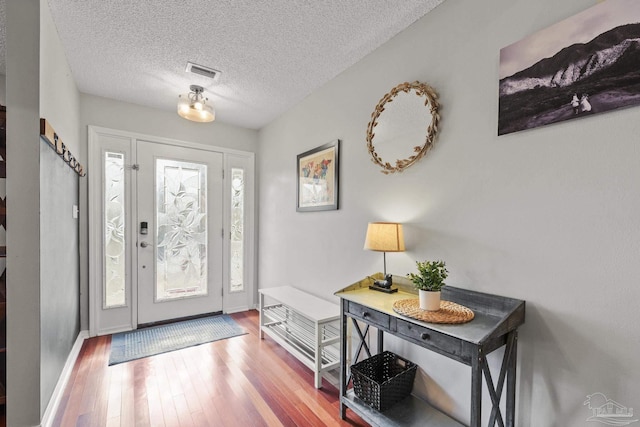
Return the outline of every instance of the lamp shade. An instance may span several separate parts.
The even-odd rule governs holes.
[[[190,88],[191,92],[179,96],[177,107],[177,111],[180,116],[188,120],[198,122],[211,122],[215,120],[215,113],[211,103],[207,103],[208,99],[203,96],[203,88],[196,85],[191,85]]]
[[[365,242],[364,249],[369,250],[387,252],[401,252],[405,251],[403,231],[402,224],[386,222],[373,222],[368,224]]]

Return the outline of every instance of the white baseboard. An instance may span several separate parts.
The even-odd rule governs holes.
[[[244,312],[248,310],[249,308],[246,306],[242,306],[240,307],[235,307],[229,308],[224,311],[225,314],[231,314],[240,312]]]
[[[79,332],[78,336],[68,356],[61,374],[43,416],[41,423],[41,427],[51,427],[53,423],[55,415],[57,411],[65,389],[81,349],[84,340],[88,338],[89,334],[87,330],[84,330]]]

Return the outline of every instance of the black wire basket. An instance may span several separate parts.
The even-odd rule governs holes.
[[[386,410],[405,398],[411,393],[416,372],[417,365],[389,351],[385,351],[355,364],[351,366],[351,370],[355,395],[368,405],[381,412]]]

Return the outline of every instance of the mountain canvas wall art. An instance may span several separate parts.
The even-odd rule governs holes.
[[[616,109],[640,104],[640,0],[607,0],[583,12],[538,32],[502,49],[500,55],[499,107],[498,134],[501,135],[562,121],[576,119]]]

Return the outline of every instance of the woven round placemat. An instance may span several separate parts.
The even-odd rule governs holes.
[[[439,311],[427,311],[419,308],[419,299],[413,298],[411,299],[405,299],[394,302],[393,309],[396,313],[422,321],[430,323],[451,324],[457,324],[469,322],[475,317],[474,312],[468,308],[450,301],[441,300]]]

